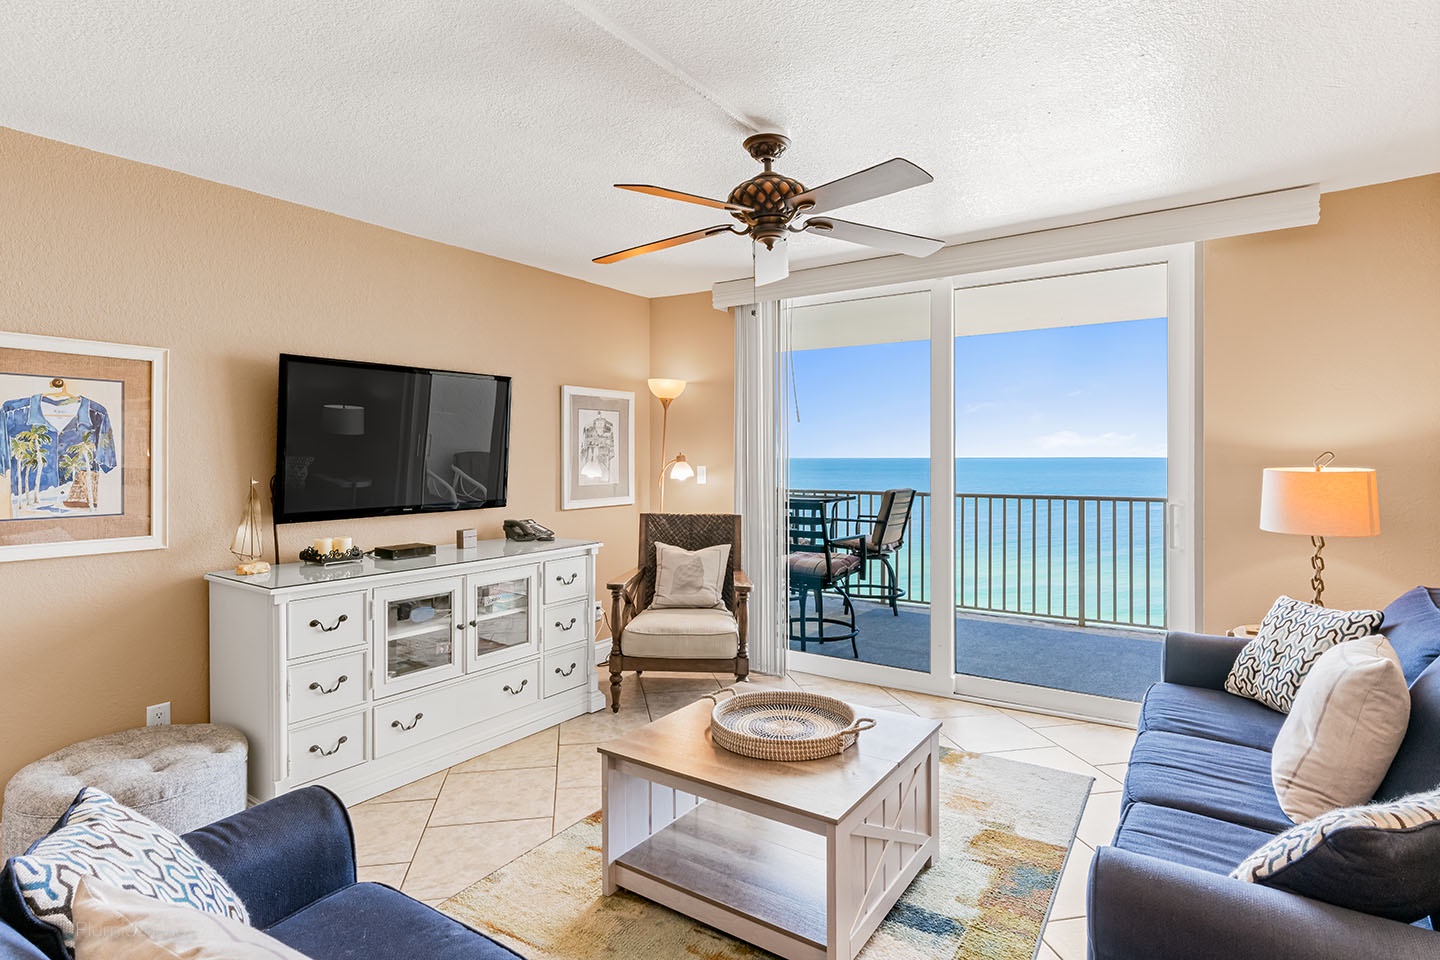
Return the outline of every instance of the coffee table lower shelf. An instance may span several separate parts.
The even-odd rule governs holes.
[[[720,929],[734,929],[736,924],[752,924],[759,928],[744,939],[757,943],[778,936],[794,942],[794,946],[819,958],[825,957],[827,880],[825,837],[713,802],[704,802],[618,858],[613,865],[613,878],[618,885]]]

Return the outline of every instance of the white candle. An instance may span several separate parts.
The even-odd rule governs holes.
[[[333,545],[333,549],[337,550],[342,553],[347,553],[353,548],[353,538],[349,536],[334,538]]]
[[[323,556],[327,554],[331,551],[333,542],[331,538],[318,538],[313,541],[312,546],[315,552]]]

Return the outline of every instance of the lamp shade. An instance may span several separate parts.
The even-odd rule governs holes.
[[[322,428],[327,434],[356,436],[363,435],[365,431],[365,407],[356,405],[336,404],[325,404],[322,409]]]
[[[685,481],[694,477],[694,470],[688,463],[684,454],[677,454],[669,470],[669,478],[678,481]]]
[[[1372,468],[1336,468],[1294,467],[1264,469],[1262,477],[1260,529],[1272,532],[1325,537],[1364,537],[1378,535],[1380,531],[1377,477]]]
[[[653,396],[661,400],[673,400],[682,394],[687,385],[687,381],[679,379],[653,378],[647,380],[648,387]]]

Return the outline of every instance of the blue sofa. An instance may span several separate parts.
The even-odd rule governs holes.
[[[1227,873],[1272,836],[1293,826],[1278,804],[1271,782],[1270,750],[1285,717],[1256,702],[1224,692],[1224,678],[1246,640],[1172,632],[1165,640],[1163,678],[1145,696],[1125,784],[1121,817],[1112,845],[1098,849],[1090,873],[1088,918],[1090,960],[1357,960],[1438,960],[1440,937],[1427,922],[1409,925],[1229,878]],[[1440,785],[1440,663],[1413,661],[1410,729],[1375,799],[1386,800]]]
[[[283,795],[183,836],[186,843],[221,873],[246,905],[252,924],[314,960],[413,960],[417,957],[442,957],[446,960],[517,960],[517,954],[459,922],[385,885],[357,882],[353,834],[348,814],[338,798],[323,788],[311,787]],[[45,960],[46,954],[26,940],[23,930],[0,922],[0,960]]]

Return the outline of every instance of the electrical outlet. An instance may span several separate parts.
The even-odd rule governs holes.
[[[152,705],[146,708],[146,726],[168,725],[171,721],[171,703],[167,701],[159,704]]]
[[[604,614],[603,609],[603,604],[599,601],[595,601],[593,609],[593,619],[596,621],[602,620]]]

